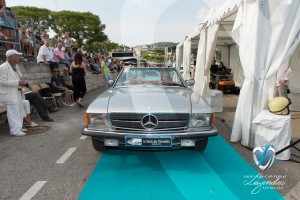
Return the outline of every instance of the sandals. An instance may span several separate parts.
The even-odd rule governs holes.
[[[76,104],[81,108],[85,106],[81,103],[82,102],[77,101],[76,100]]]

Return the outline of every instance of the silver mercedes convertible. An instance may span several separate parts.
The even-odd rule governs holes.
[[[86,125],[81,131],[83,135],[91,136],[93,146],[98,152],[110,148],[142,149],[147,150],[166,150],[184,148],[191,148],[201,152],[206,148],[208,141],[208,137],[217,135],[217,130],[214,125],[214,115],[210,106],[200,95],[194,92],[189,86],[193,85],[194,81],[190,80],[184,81],[176,68],[130,68],[123,68],[115,82],[111,81],[112,87],[97,97],[89,106],[85,114]]]

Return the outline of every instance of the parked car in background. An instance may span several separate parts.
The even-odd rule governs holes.
[[[144,66],[144,67],[148,66],[148,65],[147,61],[143,59],[139,59],[135,54],[133,51],[127,51],[123,52],[109,52],[109,57],[114,58],[112,59],[117,59],[121,61],[122,61],[123,65],[126,66],[134,66],[141,65],[137,67]]]
[[[113,86],[95,99],[89,106],[86,111],[85,116],[86,126],[81,130],[83,135],[91,136],[93,147],[98,151],[102,151],[109,147],[133,149],[167,149],[190,148],[200,151],[204,150],[208,142],[208,137],[217,135],[217,130],[214,125],[214,115],[210,106],[200,95],[194,92],[189,86],[194,84],[193,80],[184,81],[176,68],[172,68],[162,67],[158,68],[150,67],[147,68],[131,67],[122,70],[115,82],[111,81]]]

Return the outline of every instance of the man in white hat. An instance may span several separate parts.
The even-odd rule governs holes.
[[[14,136],[22,136],[27,135],[21,131],[23,123],[23,119],[26,115],[23,105],[23,96],[21,88],[25,86],[26,82],[22,79],[22,75],[17,65],[20,61],[20,56],[23,53],[20,53],[15,50],[11,49],[6,52],[7,61],[0,65],[0,103],[1,103],[7,106],[7,114],[10,130],[10,134]]]

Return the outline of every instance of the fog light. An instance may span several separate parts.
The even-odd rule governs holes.
[[[104,145],[107,146],[119,146],[119,140],[115,139],[104,139]]]
[[[184,147],[194,147],[195,145],[195,140],[193,139],[185,139],[181,140],[181,146]]]

